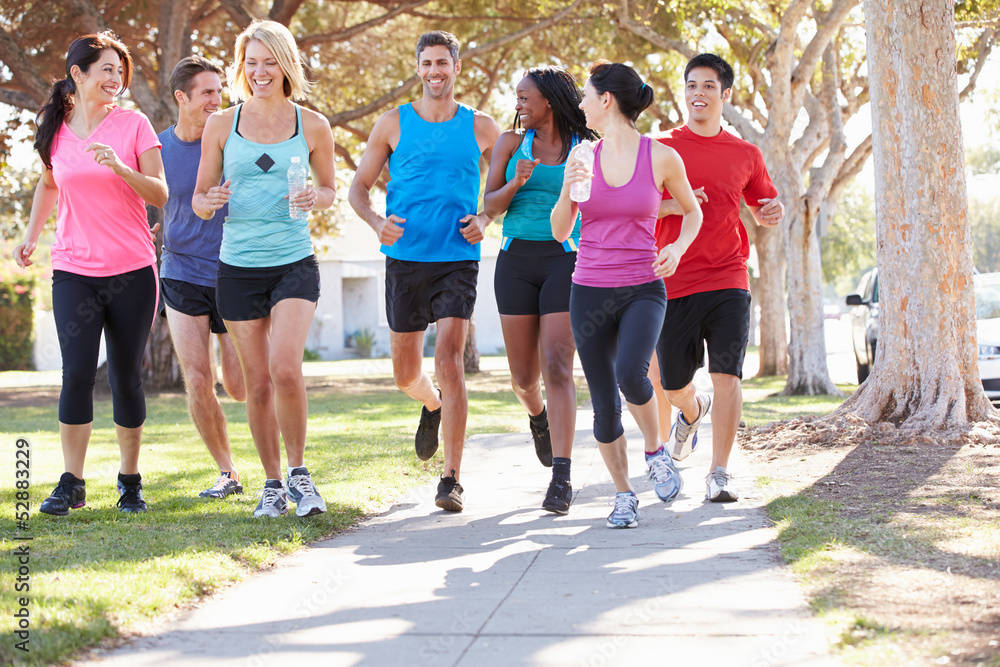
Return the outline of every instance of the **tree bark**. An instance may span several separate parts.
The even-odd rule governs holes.
[[[760,365],[757,377],[780,375],[785,375],[788,369],[787,340],[784,297],[785,293],[785,252],[783,236],[780,229],[758,227],[754,222],[753,237],[758,259],[759,277],[756,283],[754,296],[760,308],[759,327],[760,331],[759,348]]]
[[[995,416],[978,377],[975,312],[962,138],[958,105],[954,4],[949,0],[927,0],[917,3],[901,3],[890,0],[865,0],[876,188],[877,257],[880,295],[880,329],[873,374],[840,409],[858,414],[869,423],[891,422],[910,432],[950,429]]]

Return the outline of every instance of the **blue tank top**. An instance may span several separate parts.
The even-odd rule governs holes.
[[[476,261],[480,260],[480,247],[469,243],[460,233],[460,221],[464,216],[478,213],[480,181],[479,161],[482,153],[475,138],[475,111],[460,103],[456,115],[448,121],[433,124],[421,118],[409,103],[399,107],[400,139],[388,161],[390,180],[387,186],[386,216],[394,214],[406,220],[403,235],[391,246],[382,246],[381,250],[387,256],[395,259],[421,262]]]
[[[309,151],[302,126],[300,106],[296,105],[296,135],[285,141],[274,144],[261,144],[247,140],[238,134],[237,127],[242,104],[235,109],[232,129],[224,147],[223,171],[231,181],[229,211],[224,223],[220,260],[229,265],[243,267],[266,267],[286,265],[314,254],[307,220],[293,220],[289,214],[287,171],[293,156],[298,156],[302,164],[309,164]]]
[[[509,238],[533,241],[553,241],[550,214],[558,199],[562,187],[565,163],[557,165],[538,164],[533,170],[530,178],[514,195],[503,220],[504,250]],[[515,177],[517,160],[532,160],[532,144],[535,134],[534,130],[527,130],[524,135],[517,151],[513,154],[508,162],[505,176],[508,183]],[[580,234],[580,219],[579,214],[570,237],[569,250],[575,250]],[[579,142],[574,136],[573,145]]]

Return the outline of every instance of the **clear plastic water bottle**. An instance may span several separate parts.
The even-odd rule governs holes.
[[[584,140],[580,142],[576,155],[576,159],[580,160],[593,174],[593,169],[595,156],[593,143],[589,140]],[[592,179],[575,182],[571,184],[570,197],[572,201],[581,202],[589,200],[590,196]]]
[[[301,162],[299,156],[293,156],[291,159],[291,164],[287,172],[289,201],[289,214],[292,219],[306,219],[308,216],[308,211],[300,208],[292,203],[292,199],[299,193],[305,189],[308,173],[307,168]]]

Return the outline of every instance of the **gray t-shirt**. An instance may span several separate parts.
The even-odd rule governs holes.
[[[201,153],[201,141],[185,142],[177,139],[173,125],[157,136],[162,144],[161,154],[170,195],[164,209],[163,246],[160,273],[162,277],[215,288],[219,253],[223,231],[223,224],[229,207],[225,206],[218,210],[213,218],[206,221],[196,216],[191,207]]]

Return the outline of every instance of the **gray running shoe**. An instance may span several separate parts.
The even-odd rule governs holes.
[[[326,505],[313,482],[307,468],[301,467],[293,468],[286,481],[288,496],[297,504],[296,515],[302,517],[315,515],[326,511]]]
[[[672,458],[676,460],[682,460],[686,458],[696,449],[698,440],[698,427],[708,413],[711,405],[711,396],[703,393],[696,394],[696,400],[700,408],[700,412],[697,419],[690,424],[684,419],[682,411],[678,411],[672,430],[673,441]]]
[[[660,455],[647,459],[647,477],[653,481],[655,491],[659,499],[664,502],[670,502],[676,499],[683,487],[683,480],[679,471],[671,457],[664,452]]]
[[[261,500],[252,515],[256,518],[275,518],[285,514],[288,512],[287,494],[280,481],[267,481],[261,495]]]
[[[733,476],[721,467],[718,467],[706,476],[706,499],[715,502],[734,502],[738,500],[738,493],[734,487],[732,480]]]
[[[634,528],[638,526],[638,500],[636,495],[632,492],[620,493],[615,494],[614,503],[614,508],[607,520],[607,527],[612,528]]]

